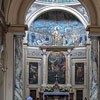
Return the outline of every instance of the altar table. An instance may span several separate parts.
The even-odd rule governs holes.
[[[49,100],[46,98],[47,96],[50,97],[50,96],[56,98],[54,100],[58,100],[60,99],[56,99],[60,97],[60,96],[64,98],[63,100],[70,100],[70,97],[69,92],[44,92],[43,95],[43,100]]]

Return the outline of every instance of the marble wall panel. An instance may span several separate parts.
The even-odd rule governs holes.
[[[14,100],[23,100],[23,57],[22,52],[23,54],[22,50],[23,52],[22,47],[23,47],[22,44],[22,37],[20,36],[15,36],[14,41],[15,39],[15,60],[14,73]]]
[[[28,58],[32,57],[41,58],[42,56],[42,50],[38,49],[31,48],[27,48],[27,56]]]
[[[97,72],[98,68],[98,45],[97,38],[92,38],[91,41],[92,39],[91,52],[91,62],[90,75],[90,100],[98,100],[98,70]]]
[[[71,53],[71,58],[86,58],[87,54],[86,55],[87,51],[86,48],[82,49],[80,49],[76,48],[78,49],[73,49]]]

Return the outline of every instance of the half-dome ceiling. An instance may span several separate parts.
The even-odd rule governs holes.
[[[41,2],[45,2],[58,3],[69,3],[78,2],[78,0],[37,0],[36,1]]]
[[[29,28],[28,35],[27,34],[28,45],[31,46],[48,46],[52,45],[61,46],[84,46],[86,44],[87,38],[87,31],[86,33],[84,25],[78,20],[78,18],[71,14],[72,13],[67,12],[60,10],[62,11],[59,11],[55,10],[57,11],[52,11],[46,12],[38,17],[38,18],[33,21],[32,22]]]

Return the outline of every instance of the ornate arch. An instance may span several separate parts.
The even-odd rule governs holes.
[[[47,12],[51,10],[63,10],[67,12],[69,12],[73,14],[82,22],[85,27],[87,27],[88,23],[86,19],[76,10],[70,7],[66,7],[66,8],[62,6],[55,6],[57,7],[53,6],[45,6],[47,7],[43,7],[35,12],[30,16],[29,17],[26,21],[26,23],[29,27],[31,23],[31,22],[35,20],[37,17],[45,12]]]
[[[6,18],[8,23],[17,24],[24,24],[25,20],[23,19],[25,19],[25,15],[27,10],[33,2],[32,0],[16,0],[18,1],[14,0],[10,3],[9,2],[10,7],[9,5],[9,10],[10,11],[6,12]],[[92,2],[93,1],[81,0],[81,3],[84,5],[88,12],[90,17],[90,24],[95,25],[97,22],[97,15],[96,11],[95,6]]]

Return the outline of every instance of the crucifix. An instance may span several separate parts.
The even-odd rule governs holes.
[[[55,78],[56,78],[55,82],[54,89],[55,92],[59,92],[59,88],[58,81],[58,75],[56,74]]]
[[[55,83],[58,83],[58,76],[57,73],[55,77],[56,79]]]

